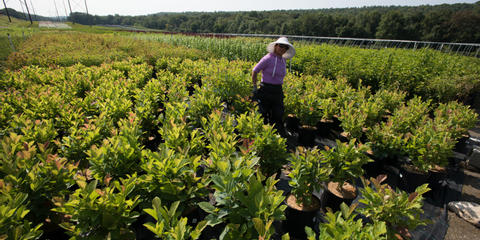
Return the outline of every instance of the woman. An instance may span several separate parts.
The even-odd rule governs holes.
[[[280,135],[286,137],[282,119],[284,112],[283,93],[282,86],[284,78],[286,74],[286,59],[292,58],[296,52],[292,44],[289,43],[287,37],[280,37],[277,41],[270,43],[267,47],[268,54],[263,57],[254,67],[252,73],[252,79],[254,92],[254,96],[258,101],[259,109],[264,119],[264,123],[274,125]],[[259,72],[262,72],[262,77],[259,90],[257,92],[257,76]]]

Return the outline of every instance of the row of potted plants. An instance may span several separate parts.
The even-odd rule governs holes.
[[[246,65],[227,72],[228,61],[214,61],[212,65],[220,64],[221,68],[205,67],[206,71],[189,75],[193,82],[184,81],[189,66],[175,74],[167,69],[154,69],[140,60],[139,59],[94,67],[77,66],[53,69],[30,67],[7,73],[10,90],[2,93],[3,103],[14,117],[3,116],[2,129],[2,180],[9,196],[27,194],[27,199],[21,203],[32,211],[23,216],[33,223],[28,226],[43,224],[43,230],[49,232],[46,227],[62,223],[69,233],[80,237],[95,236],[118,236],[132,231],[130,227],[139,214],[158,196],[163,204],[182,212],[199,202],[206,202],[210,190],[216,202],[200,205],[211,215],[206,226],[210,228],[223,227],[224,236],[234,237],[243,234],[271,236],[273,222],[283,219],[278,212],[280,202],[280,192],[274,188],[274,179],[266,180],[261,176],[274,174],[290,156],[292,162],[299,162],[292,172],[292,185],[302,189],[314,183],[296,184],[309,176],[302,168],[303,158],[321,166],[318,170],[319,176],[329,173],[328,180],[351,178],[361,175],[358,168],[367,161],[364,153],[367,149],[352,138],[348,143],[337,142],[336,150],[318,151],[311,156],[302,151],[292,155],[286,153],[285,140],[277,135],[271,126],[264,125],[253,104],[244,98],[248,89]],[[434,118],[455,130],[456,137],[470,124],[461,115],[469,109],[460,105],[442,106]],[[343,86],[337,86],[345,91],[333,100],[344,99],[359,100],[369,92],[364,88],[356,89]],[[270,209],[267,215],[257,215],[255,209]],[[123,205],[125,215],[110,209]],[[246,223],[237,217],[241,215],[251,216]],[[223,215],[230,207],[234,208],[231,216]],[[270,200],[251,203],[261,196]],[[185,61],[185,64],[204,66],[201,62],[196,63]],[[85,212],[77,211],[80,206],[87,206]],[[80,221],[85,221],[85,225],[71,226]],[[390,117],[394,118],[396,109],[392,109]],[[248,185],[255,180],[261,184]],[[155,200],[156,210],[161,203]],[[231,85],[217,83],[224,80]],[[5,197],[9,202],[16,197]],[[188,86],[193,86],[193,92],[189,92]],[[155,73],[157,79],[149,79]],[[24,227],[27,231],[35,227]],[[450,109],[457,109],[452,115]],[[251,193],[243,190],[251,188]],[[115,219],[123,219],[121,224]],[[107,214],[99,213],[98,208]]]

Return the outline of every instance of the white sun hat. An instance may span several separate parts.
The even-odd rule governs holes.
[[[285,37],[280,37],[280,38],[276,40],[277,41],[271,43],[267,46],[267,50],[269,53],[273,53],[274,52],[274,48],[276,44],[281,44],[288,45],[289,47],[289,48],[282,56],[283,58],[288,59],[293,58],[296,52],[295,49],[291,43],[289,43],[287,38]]]

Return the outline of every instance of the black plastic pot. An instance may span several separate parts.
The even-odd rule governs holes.
[[[212,226],[207,226],[202,232],[199,238],[199,240],[206,240],[215,239],[219,239],[221,234],[224,230],[226,226],[226,224],[225,223],[221,223],[211,227]]]
[[[467,137],[463,137],[459,139],[458,138],[456,145],[455,143],[454,151],[457,152],[467,155],[472,151],[472,147],[469,143],[469,138]]]
[[[326,188],[325,189],[321,197],[322,208],[326,213],[328,208],[332,209],[333,212],[340,210],[340,206],[342,202],[348,205],[352,205],[351,204],[355,198],[343,198],[339,196],[336,195]]]
[[[307,211],[298,210],[288,205],[287,200],[283,202],[287,205],[285,212],[286,220],[284,220],[282,225],[284,230],[289,233],[290,237],[298,239],[306,239],[305,227],[308,226],[313,229],[315,224],[315,220],[319,210],[320,210],[320,200],[317,196],[313,196],[314,201],[318,201],[318,205],[319,207],[313,210]],[[289,195],[287,195],[287,199]]]
[[[332,131],[336,130],[338,131],[340,127],[339,128],[339,123],[336,122],[332,120],[322,120],[317,123],[316,126],[318,130],[317,129],[317,134],[322,137],[332,137]]]
[[[291,132],[298,132],[300,124],[300,121],[296,116],[292,115],[288,115],[286,119],[285,120],[285,125],[286,129],[290,131]]]
[[[136,220],[130,227],[135,233],[135,238],[138,240],[143,240],[154,239],[155,235],[155,234],[146,228],[143,224],[147,223],[148,222],[154,223],[155,219],[149,215],[147,214],[141,214]]]
[[[312,126],[301,126],[299,129],[299,137],[298,141],[299,145],[307,147],[313,147],[315,144],[315,140],[317,128]]]
[[[447,178],[447,174],[446,170],[442,169],[444,170],[433,170],[429,171],[427,182],[429,185],[430,191],[425,194],[425,196],[430,198],[433,199],[441,199],[443,196],[446,185],[445,179]]]
[[[399,184],[399,188],[409,193],[414,192],[417,187],[423,184],[427,183],[428,178],[429,176],[428,172],[426,173],[417,171],[413,169],[413,166],[409,165],[403,165],[401,169],[401,175]]]
[[[381,174],[382,173],[383,165],[383,161],[379,160],[374,160],[373,162],[369,162],[363,165],[362,168],[363,169],[365,173],[364,175],[368,177],[375,177]]]

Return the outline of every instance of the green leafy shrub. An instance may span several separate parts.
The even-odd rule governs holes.
[[[441,102],[434,112],[434,124],[439,125],[441,124],[446,125],[448,132],[451,133],[453,138],[457,139],[467,132],[467,130],[474,127],[478,120],[478,115],[471,109],[467,106],[454,101],[445,104]]]
[[[386,232],[387,234],[387,228],[385,222],[379,221],[371,223],[365,223],[360,219],[356,219],[357,215],[354,212],[358,204],[352,204],[349,208],[343,201],[340,206],[340,211],[333,213],[330,209],[326,214],[326,222],[319,225],[319,240],[326,240],[349,239],[369,240],[387,239]],[[309,240],[315,240],[318,238],[312,228],[306,227],[307,236]]]
[[[338,116],[338,120],[342,122],[340,125],[343,129],[348,135],[349,139],[360,139],[363,134],[363,129],[367,124],[368,112],[358,106],[355,106],[355,102],[351,102],[347,104],[340,108],[340,113]]]
[[[177,211],[180,201],[173,202],[171,206],[172,207],[168,208],[162,205],[160,198],[155,197],[152,202],[152,209],[144,209],[144,211],[154,218],[157,222],[155,224],[151,223],[145,223],[144,226],[152,232],[154,233],[157,238],[169,240],[183,240],[192,239],[194,240],[199,238],[201,233],[206,226],[206,221],[202,221],[198,223],[195,229],[186,224],[188,219],[184,217],[180,218],[181,212]]]
[[[93,180],[88,183],[83,179],[76,180],[79,187],[75,192],[71,194],[66,202],[60,199],[56,204],[58,206],[52,210],[69,216],[68,222],[63,222],[60,226],[69,232],[67,233],[75,238],[80,238],[103,239],[109,238],[120,239],[129,239],[134,238],[134,234],[129,228],[139,214],[134,209],[139,202],[140,196],[131,196],[137,182],[137,178],[134,174],[133,176],[113,182],[103,189],[97,188],[98,180]]]
[[[11,193],[11,186],[5,185],[3,181],[0,180],[0,192],[1,190],[0,199],[0,238],[5,239],[21,240],[34,239],[39,239],[43,233],[40,229],[42,225],[40,224],[35,226],[25,218],[30,211],[25,203],[29,195],[22,193]]]
[[[187,104],[183,102],[171,102],[166,103],[166,111],[160,116],[160,120],[163,126],[158,130],[164,140],[164,145],[171,149],[185,154],[196,155],[202,155],[205,147],[204,139],[199,129],[193,129],[193,126],[187,122]]]
[[[92,120],[87,120],[83,125],[76,127],[70,128],[70,133],[68,136],[64,136],[61,140],[59,148],[59,153],[63,156],[72,161],[81,161],[82,165],[86,165],[87,155],[88,150],[94,145],[100,144],[103,138],[101,133],[101,129],[95,125],[96,122]]]
[[[267,125],[263,125],[263,120],[260,114],[255,111],[243,114],[236,118],[237,122],[236,128],[238,131],[245,144],[247,144],[250,151],[254,151],[259,158],[260,156],[260,171],[267,176],[270,176],[281,169],[282,165],[286,163],[287,154],[286,149],[286,140],[277,134],[273,126]]]
[[[207,174],[199,176],[196,173],[202,163],[201,156],[195,156],[191,157],[167,148],[166,146],[162,146],[156,153],[149,150],[142,151],[143,158],[142,168],[146,173],[139,177],[140,186],[144,192],[142,195],[144,200],[149,201],[153,200],[150,196],[159,196],[166,203],[172,203],[177,200],[181,201],[181,209],[190,208],[195,206],[196,201],[205,198],[208,194],[207,186],[210,181]]]
[[[388,124],[392,124],[394,131],[401,134],[405,134],[412,131],[429,116],[425,114],[430,112],[431,106],[431,100],[424,101],[419,97],[415,97],[410,99],[406,104],[398,108],[388,120]]]
[[[445,124],[437,123],[430,118],[422,123],[415,129],[412,132],[412,134],[407,134],[406,143],[403,147],[403,149],[408,155],[413,165],[419,170],[425,172],[437,166],[445,167],[448,163],[448,158],[453,154],[453,150],[456,142],[448,128]]]
[[[234,117],[229,115],[223,115],[221,111],[216,110],[209,115],[209,118],[202,118],[202,124],[205,134],[205,139],[210,143],[207,145],[208,153],[208,157],[206,160],[207,171],[218,172],[227,171],[231,164],[237,161],[240,154],[237,151],[236,146],[238,142],[237,136],[234,132],[235,128],[234,123]],[[252,167],[258,163],[257,159]]]
[[[376,102],[383,105],[383,110],[390,114],[394,112],[404,101],[406,97],[406,93],[402,91],[396,90],[392,90],[380,89],[380,90],[376,92],[373,96],[374,102]]]
[[[328,181],[329,176],[332,172],[332,168],[323,156],[319,149],[314,148],[312,149],[307,149],[300,147],[296,149],[295,155],[292,153],[289,158],[292,167],[291,172],[287,175],[290,177],[289,184],[292,188],[291,193],[296,197],[297,203],[301,204],[304,206],[309,206],[312,201],[313,192],[318,191],[322,188],[324,182]]]
[[[87,153],[89,162],[91,166],[91,170],[98,179],[102,179],[108,175],[114,178],[123,177],[127,174],[134,173],[140,170],[140,163],[142,158],[141,153],[143,147],[140,143],[139,139],[142,134],[138,120],[133,113],[129,119],[123,119],[119,121],[119,130],[112,137],[105,139],[100,147],[94,145]]]
[[[347,143],[343,143],[336,139],[337,146],[326,151],[322,151],[322,157],[331,169],[331,173],[332,177],[330,179],[331,181],[339,183],[340,188],[344,182],[350,182],[355,181],[355,179],[363,175],[363,171],[362,166],[372,160],[364,153],[370,149],[369,145],[359,144],[355,144],[356,140],[352,139]]]
[[[362,194],[362,198],[358,201],[363,204],[363,207],[358,209],[357,211],[369,218],[374,222],[385,222],[387,225],[388,238],[394,238],[394,235],[404,233],[403,237],[408,237],[404,234],[409,230],[412,230],[419,226],[425,225],[428,221],[420,217],[423,212],[422,206],[424,198],[421,196],[426,192],[430,190],[426,184],[419,186],[414,192],[409,194],[399,190],[395,191],[387,184],[381,184],[386,179],[386,175],[381,175],[376,178],[371,178],[370,181],[362,179],[364,188],[360,190]]]
[[[208,116],[213,110],[220,109],[222,105],[220,97],[215,95],[213,89],[207,87],[203,87],[195,86],[195,90],[194,95],[190,97],[190,101],[188,107],[188,111],[187,109],[189,119],[194,126],[201,127],[201,120],[204,116]]]
[[[23,141],[30,142],[30,141],[43,144],[48,144],[53,143],[58,134],[56,129],[54,123],[53,119],[47,119],[37,120],[33,121],[25,115],[14,115],[10,122],[10,128],[23,136]]]
[[[198,205],[209,214],[206,219],[208,225],[214,226],[222,222],[227,223],[220,237],[224,239],[236,239],[240,238],[249,239],[270,239],[275,232],[272,221],[284,219],[284,215],[285,205],[281,205],[284,199],[281,191],[276,190],[275,185],[278,181],[271,177],[266,180],[265,185],[261,184],[264,178],[258,171],[256,176],[240,174],[248,178],[242,179],[237,177],[241,171],[245,173],[245,169],[241,168],[237,170],[231,169],[231,171],[218,175],[211,176],[214,184],[216,205],[212,205],[207,202],[203,202]]]

